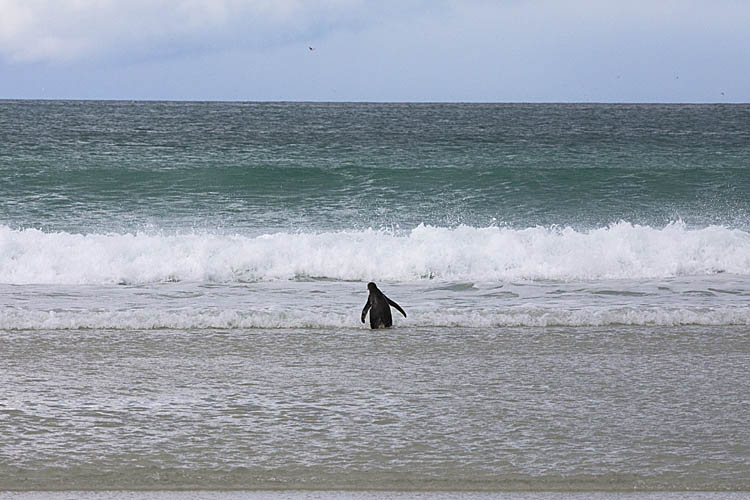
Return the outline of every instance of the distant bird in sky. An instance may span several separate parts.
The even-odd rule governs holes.
[[[309,51],[314,51],[315,49],[314,47],[310,46],[308,47]]]

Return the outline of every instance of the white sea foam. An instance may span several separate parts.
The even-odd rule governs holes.
[[[143,309],[123,311],[91,310],[61,311],[32,311],[20,309],[0,309],[0,330],[67,330],[90,329],[133,330],[171,329],[184,330],[225,329],[363,329],[368,327],[359,322],[358,311],[331,311],[327,312],[295,310],[259,311],[217,310],[199,310],[189,309],[166,311],[162,309]],[[472,328],[521,327],[595,327],[615,325],[636,326],[669,326],[692,325],[715,326],[750,325],[750,308],[734,306],[713,307],[715,308],[667,307],[642,307],[603,308],[592,310],[572,310],[549,308],[470,310],[411,311],[408,318],[397,317],[395,323],[400,328],[451,327]]]
[[[750,274],[750,232],[718,226],[690,230],[680,221],[658,228],[621,223],[582,232],[568,227],[535,227],[520,230],[500,227],[472,227],[442,228],[421,225],[405,233],[377,230],[312,233],[280,233],[255,236],[208,234],[74,234],[31,229],[17,230],[0,225],[0,284],[71,284],[146,283],[176,281],[216,282],[282,280],[301,278],[408,281],[431,279],[454,281],[641,279],[722,273]]]

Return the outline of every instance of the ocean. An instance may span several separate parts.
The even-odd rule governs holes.
[[[515,498],[630,498],[673,498],[673,492],[716,492],[686,498],[739,498],[750,493],[750,105],[462,104],[0,101],[0,489],[7,498],[31,498],[23,492],[117,492],[118,498],[149,490],[155,498],[176,498],[169,491],[208,492],[230,499],[233,491],[255,492],[256,498],[362,498],[420,498],[488,498],[509,493]],[[370,280],[407,312],[407,318],[394,310],[394,328],[373,330],[359,320]]]

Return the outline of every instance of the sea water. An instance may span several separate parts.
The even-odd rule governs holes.
[[[750,475],[750,105],[367,104],[0,101],[0,490],[282,490],[319,490],[370,491],[478,491],[749,491]],[[359,320],[371,280],[408,313],[406,319],[394,310],[394,329],[372,331]]]

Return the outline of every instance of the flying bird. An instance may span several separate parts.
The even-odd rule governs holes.
[[[309,51],[314,51],[315,49],[314,47],[310,46],[308,47]]]

